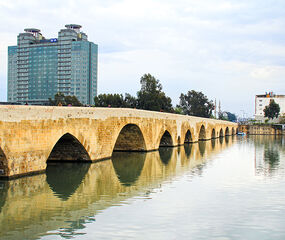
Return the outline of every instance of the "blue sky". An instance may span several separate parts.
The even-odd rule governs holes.
[[[174,1],[166,0],[146,0],[142,1],[130,0],[115,1],[111,0],[100,1],[96,0],[68,1],[38,1],[34,0],[18,1],[0,0],[0,15],[2,20],[0,46],[0,101],[6,101],[7,69],[7,46],[16,44],[17,34],[27,27],[39,28],[45,37],[57,37],[57,33],[65,24],[74,23],[82,25],[82,30],[88,34],[88,39],[99,45],[99,60],[98,93],[130,93],[134,95],[140,89],[139,79],[145,73],[150,73],[160,80],[167,95],[171,97],[175,105],[179,102],[180,93],[185,93],[190,90],[202,91],[209,99],[221,101],[222,109],[241,115],[244,110],[248,116],[252,116],[254,112],[254,96],[271,90],[279,94],[285,94],[284,80],[285,72],[285,1],[271,0],[178,0]]]

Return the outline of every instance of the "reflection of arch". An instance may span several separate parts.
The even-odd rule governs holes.
[[[49,186],[56,196],[65,201],[66,200],[73,194],[80,185],[89,169],[90,165],[88,162],[88,164],[78,163],[71,163],[65,162],[67,163],[51,163],[47,165],[46,172],[46,180],[49,185]]]
[[[229,136],[227,135],[226,134],[225,139],[226,144],[228,144],[229,140]]]
[[[3,176],[7,176],[8,174],[8,166],[7,159],[2,149],[0,147],[0,177]]]
[[[220,144],[223,144],[223,139],[225,138],[221,137],[219,139]]]
[[[5,204],[8,193],[9,183],[8,181],[2,181],[4,182],[0,182],[0,214],[2,209],[2,208]]]
[[[227,128],[226,126],[225,135],[225,136],[229,136],[230,135],[229,130],[228,126]]]
[[[206,140],[206,133],[204,125],[202,125],[199,132],[199,135],[198,139],[201,140]]]
[[[211,139],[211,144],[213,150],[215,148],[216,140],[217,139]]]
[[[224,136],[223,131],[223,129],[221,128],[219,133],[219,137],[223,137]]]
[[[184,147],[185,153],[187,157],[189,157],[191,153],[192,149],[192,145],[194,144],[185,144]]]
[[[54,146],[47,160],[48,161],[90,161],[90,159],[89,155],[81,143],[72,135],[68,133],[66,133],[60,138]]]
[[[213,128],[211,136],[211,140],[212,139],[216,138],[215,129]]]
[[[129,186],[133,185],[139,177],[143,168],[146,156],[146,154],[144,153],[132,152],[125,153],[115,152],[112,156],[112,160],[113,166],[120,182],[122,185]]]
[[[159,147],[168,147],[173,146],[173,143],[172,138],[169,132],[166,130],[161,138],[160,142]]]
[[[145,151],[146,148],[144,138],[140,129],[137,125],[131,124],[127,124],[129,125],[124,126],[120,132],[115,144],[114,149],[114,151]]]
[[[173,148],[160,148],[159,151],[159,153],[162,163],[166,165],[170,162],[173,151]]]
[[[200,153],[202,157],[204,156],[206,148],[206,142],[204,141],[200,142],[198,142],[199,150]]]
[[[193,141],[192,138],[192,136],[190,131],[189,129],[186,133],[184,143],[189,143]]]
[[[233,126],[232,129],[232,135],[235,135],[235,130]]]

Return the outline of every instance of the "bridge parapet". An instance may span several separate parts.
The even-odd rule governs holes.
[[[181,145],[185,142],[194,142],[235,134],[238,125],[232,122],[189,116],[132,109],[108,108],[76,107],[21,106],[12,106],[0,106],[0,177],[10,177],[44,171],[48,161],[97,161],[111,157],[114,150],[123,151],[147,151],[156,150],[160,147]]]

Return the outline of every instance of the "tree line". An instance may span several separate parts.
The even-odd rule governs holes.
[[[184,94],[181,92],[179,104],[173,107],[171,98],[164,93],[160,81],[150,74],[144,74],[140,80],[141,87],[135,97],[128,93],[124,94],[100,94],[94,98],[94,103],[95,107],[104,107],[127,108],[132,108],[155,111],[173,113],[196,116],[208,118],[213,117],[212,112],[215,107],[213,101],[209,100],[202,92],[191,90]],[[54,100],[50,99],[50,105],[57,105],[60,103],[63,105],[82,106],[75,96],[65,96],[61,93],[57,93]],[[221,119],[230,119],[224,116],[218,117]],[[231,113],[225,115],[233,117]],[[233,120],[236,120],[235,115]]]

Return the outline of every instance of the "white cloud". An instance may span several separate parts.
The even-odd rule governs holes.
[[[2,30],[0,42],[0,101],[6,96],[7,46],[16,44],[16,35],[27,27],[36,27],[42,30],[43,34],[48,37],[55,37],[59,29],[64,27],[65,23],[77,23],[82,25],[90,40],[99,44],[99,92],[128,92],[135,94],[139,89],[139,79],[143,74],[148,72],[160,79],[167,94],[173,98],[174,103],[178,103],[179,93],[193,89],[202,91],[212,99],[221,99],[222,105],[227,110],[239,113],[241,108],[249,113],[253,113],[254,95],[264,91],[273,90],[280,94],[285,94],[283,83],[285,58],[284,30],[285,20],[283,15],[285,4],[281,1],[267,1],[205,0],[201,1],[193,0],[162,1],[147,0],[143,1],[129,0],[109,0],[101,1],[97,0],[69,1],[37,1],[33,0],[21,1],[14,1],[2,0],[0,4],[0,11],[2,22]]]

